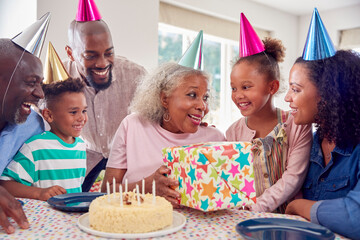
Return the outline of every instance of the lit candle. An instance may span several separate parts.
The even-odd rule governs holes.
[[[122,184],[119,184],[120,199],[120,206],[123,207],[123,197]]]
[[[110,186],[108,180],[106,184],[107,190],[107,197],[109,203],[110,201],[109,197],[110,193]]]
[[[129,192],[128,191],[128,181],[129,180],[125,179],[125,193]]]
[[[157,203],[156,202],[156,195],[155,184],[155,180],[153,180],[152,188],[153,198],[153,204]]]
[[[145,193],[145,181],[143,177],[142,182],[142,194],[144,197]]]
[[[140,201],[139,192],[139,187],[137,183],[136,185],[136,189],[137,199],[138,205],[140,205]]]
[[[113,197],[115,200],[116,186],[116,182],[114,176],[113,178]]]

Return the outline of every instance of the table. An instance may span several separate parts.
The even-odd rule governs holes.
[[[77,225],[77,220],[84,213],[72,213],[59,211],[53,208],[45,202],[39,200],[25,199],[21,199],[24,203],[23,207],[30,223],[30,229],[20,229],[12,219],[12,222],[16,228],[15,234],[8,235],[0,231],[0,239],[18,239],[16,240],[29,239],[33,240],[36,239],[85,239],[89,240],[94,239],[103,239],[80,230]],[[206,213],[196,210],[188,208],[184,208],[175,210],[186,216],[187,222],[184,228],[175,233],[156,238],[157,239],[241,239],[240,235],[235,231],[236,224],[244,220],[261,217],[266,218],[275,217],[302,220],[306,221],[305,219],[298,216],[285,215],[268,213],[262,213],[246,211],[235,209],[224,210]],[[337,234],[336,239],[345,239]]]

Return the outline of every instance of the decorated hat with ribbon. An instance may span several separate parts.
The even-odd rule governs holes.
[[[49,12],[45,14],[41,17],[41,18],[21,32],[11,39],[13,43],[14,43],[22,48],[28,52],[36,56],[36,57],[40,57],[41,52],[42,48],[49,24],[50,20],[50,14]]]
[[[76,21],[81,22],[96,21],[101,19],[101,16],[97,7],[94,1],[95,0],[79,0],[78,6],[78,10],[76,16]]]
[[[46,58],[45,62],[44,79],[43,83],[47,84],[68,79],[69,75],[65,69],[62,62],[59,57],[53,46],[51,42],[49,42]]]
[[[247,19],[243,13],[241,13],[240,16],[240,30],[239,51],[239,57],[245,57],[249,56],[265,51],[264,45]]]
[[[181,58],[178,63],[180,65],[200,70],[204,69],[203,68],[203,54],[202,50],[203,44],[203,32],[201,29],[200,31],[192,43]]]
[[[315,7],[312,17],[307,37],[302,57],[303,59],[308,61],[317,60],[328,58],[334,56],[336,52],[336,50],[323,23],[321,19],[317,9]]]

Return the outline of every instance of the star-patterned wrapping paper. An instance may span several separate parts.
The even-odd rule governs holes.
[[[181,200],[179,204],[204,211],[212,211],[246,205],[256,203],[256,197],[253,167],[253,159],[250,142],[211,142],[209,143],[202,143],[176,147],[163,148],[163,160],[166,166],[171,169],[171,173],[168,177],[179,180],[179,185],[176,189],[181,195]]]

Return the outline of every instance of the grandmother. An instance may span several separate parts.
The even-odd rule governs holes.
[[[115,135],[109,158],[103,183],[107,182],[112,183],[112,178],[116,180],[116,190],[119,184],[124,184],[127,178],[130,191],[137,184],[141,185],[143,177],[145,180],[145,186],[146,192],[151,192],[152,179],[156,180],[156,194],[165,197],[176,206],[181,195],[172,189],[179,185],[178,181],[169,179],[165,175],[171,172],[163,165],[162,148],[202,142],[217,141],[225,141],[224,135],[217,129],[200,125],[204,117],[208,113],[209,85],[209,77],[205,72],[173,63],[168,63],[161,66],[152,74],[143,79],[138,87],[130,107],[132,113],[123,120]],[[101,191],[106,190],[104,183]]]

